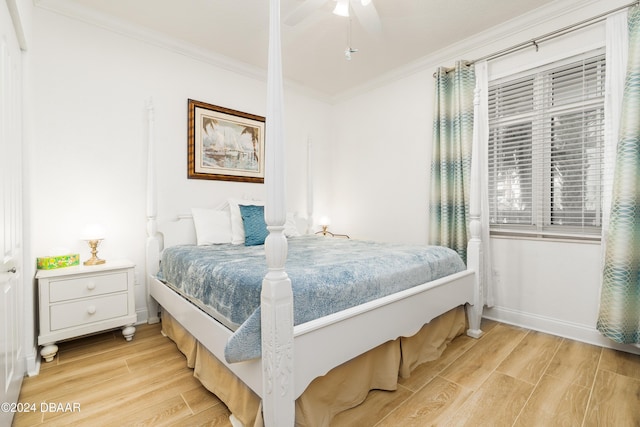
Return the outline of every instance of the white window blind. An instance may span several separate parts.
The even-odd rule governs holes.
[[[605,55],[598,55],[566,64],[537,69],[518,76],[505,78],[491,82],[489,88],[489,131],[488,154],[490,221],[492,231],[568,237],[599,236],[601,226],[604,123]]]

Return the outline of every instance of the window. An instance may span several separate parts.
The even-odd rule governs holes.
[[[605,61],[602,55],[564,64],[533,70],[523,75],[509,77],[491,82],[489,88],[489,129],[488,156],[490,221],[492,232],[531,234],[540,236],[599,237],[602,214],[602,179],[603,169]]]

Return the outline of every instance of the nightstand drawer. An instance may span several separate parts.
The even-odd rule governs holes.
[[[50,327],[51,331],[77,326],[85,325],[89,323],[101,321],[114,318],[128,315],[127,305],[128,293],[122,293],[94,298],[89,298],[50,306]]]
[[[49,282],[49,302],[54,302],[63,301],[103,294],[126,291],[128,284],[126,271],[116,273],[90,276],[69,279],[53,280]]]

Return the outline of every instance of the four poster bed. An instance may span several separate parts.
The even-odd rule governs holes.
[[[334,413],[361,403],[370,389],[395,389],[398,375],[407,376],[417,364],[438,357],[448,342],[464,330],[466,308],[467,334],[474,337],[481,336],[482,292],[476,272],[480,265],[480,226],[478,188],[471,188],[471,237],[466,268],[456,253],[445,248],[432,248],[423,253],[403,245],[387,245],[304,235],[287,231],[283,171],[282,86],[280,64],[279,1],[271,0],[265,182],[267,198],[263,211],[269,233],[263,245],[247,246],[241,244],[199,245],[192,216],[184,216],[160,225],[157,219],[153,124],[153,108],[149,106],[149,139],[147,205],[147,251],[146,272],[150,324],[158,321],[159,305],[162,309],[163,330],[185,354],[197,377],[228,406],[232,413],[232,422],[247,426],[263,421],[266,426],[327,425]],[[234,221],[238,207],[259,204],[230,202],[216,209]],[[186,262],[185,257],[202,266],[214,269],[202,272]],[[210,277],[211,291],[202,291],[207,284],[193,280]],[[237,285],[232,283],[238,271],[246,273]],[[346,278],[348,283],[337,288],[338,281]],[[471,172],[479,170],[474,159]],[[382,250],[396,252],[397,259]],[[243,280],[253,283],[250,291]]]

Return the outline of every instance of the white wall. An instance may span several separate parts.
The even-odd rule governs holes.
[[[428,226],[429,162],[431,147],[432,88],[433,78],[425,71],[369,92],[336,106],[334,116],[337,136],[332,147],[333,159],[334,190],[331,205],[332,230],[336,232],[382,241],[400,241],[425,244]]]
[[[32,256],[47,255],[58,246],[81,253],[85,259],[89,251],[79,237],[86,222],[99,221],[109,230],[99,254],[106,259],[125,257],[137,263],[137,309],[145,316],[143,278],[145,230],[145,199],[146,133],[145,102],[152,97],[155,107],[158,162],[163,172],[158,176],[160,217],[186,211],[191,206],[215,206],[230,196],[262,197],[262,185],[186,179],[186,99],[191,98],[263,116],[266,108],[266,86],[263,80],[236,73],[173,50],[169,50],[36,8],[30,64],[30,106],[33,125],[30,129],[30,213]],[[309,136],[313,145],[313,186],[315,215],[330,215],[332,231],[372,240],[427,243],[429,177],[432,126],[433,72],[438,65],[451,66],[456,59],[474,59],[627,3],[621,0],[577,1],[554,1],[549,7],[442,50],[383,79],[333,106],[288,89],[285,93],[289,209],[306,213],[306,149]],[[596,343],[600,339],[594,327],[599,295],[599,245],[525,240],[492,239],[496,274],[495,308],[485,311],[489,317]],[[531,60],[519,60],[513,67],[531,66]],[[588,43],[572,42],[573,49],[582,50]]]
[[[560,1],[460,43],[444,48],[440,52],[398,71],[399,77],[381,86],[372,88],[339,102],[333,113],[336,135],[332,148],[333,156],[334,191],[331,201],[332,230],[358,237],[390,241],[428,243],[428,205],[430,160],[431,156],[434,72],[438,66],[451,66],[459,59],[472,60],[608,11],[628,1],[596,1]],[[495,303],[493,308],[485,311],[485,315],[494,319],[602,345],[614,345],[595,330],[600,292],[600,244],[492,238]],[[490,62],[490,75],[494,77],[525,69],[566,56],[604,46],[604,24],[600,23],[565,38],[539,44],[538,53],[532,46],[527,51]]]
[[[187,98],[263,116],[266,110],[266,83],[261,75],[257,78],[230,71],[175,50],[170,50],[37,8],[34,12],[34,31],[31,49],[30,106],[32,119],[30,172],[30,224],[34,257],[59,253],[63,250],[80,253],[83,261],[90,255],[86,243],[80,240],[85,225],[96,221],[106,228],[106,238],[99,248],[99,257],[106,259],[128,258],[136,263],[136,304],[140,320],[147,318],[143,276],[146,221],[145,201],[147,123],[145,104],[151,99],[155,109],[156,156],[160,171],[157,176],[159,217],[168,218],[187,212],[191,206],[217,206],[231,196],[265,197],[262,184],[187,179]],[[329,105],[287,89],[285,93],[285,125],[288,161],[288,210],[307,213],[307,137],[312,138],[316,155],[317,182],[322,182],[324,146],[329,139]]]

